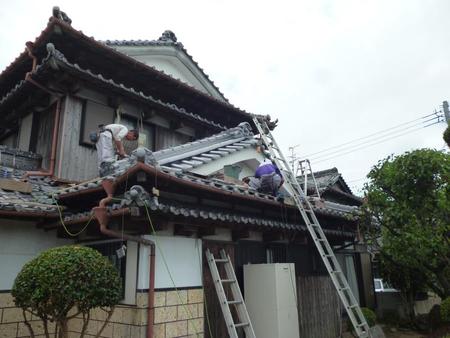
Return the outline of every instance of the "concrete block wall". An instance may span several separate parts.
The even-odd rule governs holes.
[[[155,299],[154,338],[160,338],[185,337],[194,337],[203,338],[204,324],[203,289],[192,289],[173,291],[156,291]]]
[[[29,331],[24,323],[22,309],[16,307],[13,298],[10,293],[2,292],[0,295],[0,338],[15,338],[30,337]],[[33,328],[37,338],[45,337],[43,323],[38,317],[32,316],[27,312],[27,318]],[[48,328],[49,333],[54,333],[55,325],[50,322]]]
[[[198,288],[194,289],[186,289],[175,291],[155,291],[154,338],[193,337],[203,338],[204,319],[203,302],[203,289]],[[118,305],[102,333],[101,338],[122,338],[146,338],[148,301],[148,293],[138,292],[135,305]],[[13,298],[9,292],[0,293],[0,338],[15,338],[30,337],[29,332],[23,321],[22,309],[15,307]],[[90,314],[91,318],[87,328],[85,337],[90,338],[94,337],[104,323],[107,313],[100,309],[93,309]],[[82,317],[77,317],[70,320],[68,326],[69,338],[79,337],[83,324]],[[37,317],[28,315],[37,338],[45,337],[42,321]],[[49,332],[54,334],[55,324],[49,323]]]

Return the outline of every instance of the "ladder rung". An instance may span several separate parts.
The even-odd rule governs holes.
[[[234,325],[236,328],[241,327],[247,326],[250,324],[248,323],[237,323],[239,324],[234,324]]]
[[[214,261],[217,263],[224,263],[228,262],[228,259],[215,259]]]
[[[234,301],[230,301],[226,302],[230,305],[237,304],[241,304],[244,302],[237,300],[232,300]]]
[[[221,279],[220,281],[223,283],[234,283],[237,281],[234,279]]]

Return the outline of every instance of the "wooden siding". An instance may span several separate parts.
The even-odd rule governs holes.
[[[28,115],[21,119],[20,126],[18,144],[18,149],[25,151],[29,151],[30,142],[32,129],[33,115],[33,113],[28,114]]]
[[[83,105],[83,101],[73,97],[67,97],[63,106],[61,126],[61,131],[59,141],[57,167],[57,173],[59,177],[66,179],[79,181],[93,178],[98,176],[97,159],[97,153],[95,148],[88,147],[80,145],[80,133]],[[94,125],[93,130],[97,127]]]
[[[340,312],[342,308],[340,305],[340,301],[330,278],[326,276],[307,276],[307,277],[297,277],[298,310],[300,331],[300,337],[310,337],[333,338],[340,336],[341,326],[341,317]]]
[[[182,144],[189,142],[190,137],[189,136],[178,133],[171,130],[159,127],[154,128],[156,133],[155,140],[155,150],[158,150],[167,148]]]
[[[48,109],[39,113],[38,123],[37,138],[35,153],[42,155],[42,169],[48,170],[49,168],[51,152],[52,139],[54,122],[55,108],[55,104]]]

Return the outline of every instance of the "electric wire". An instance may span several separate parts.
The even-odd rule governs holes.
[[[335,155],[325,158],[319,158],[318,157],[319,161],[313,160],[310,161],[315,163],[315,164],[323,162],[352,153],[352,152],[370,147],[399,137],[417,131],[421,129],[423,129],[432,125],[440,123],[440,121],[429,124],[429,125],[426,126],[414,129],[401,134],[390,137],[386,139],[383,139],[377,142],[362,146],[363,147],[357,147],[348,151],[342,153],[338,153]]]
[[[370,134],[365,136],[354,139],[344,143],[327,148],[320,151],[311,153],[304,155],[305,159],[313,155],[319,154],[327,151],[332,149],[339,148],[348,144],[361,140],[374,136],[378,134],[381,134],[409,124],[429,117],[433,115],[439,117],[441,116],[436,114],[441,113],[440,111],[438,112],[434,112],[430,114],[423,116],[407,122],[402,123],[386,129],[376,132]]]
[[[322,151],[322,155],[313,156],[309,158],[310,161],[314,161],[318,159],[326,157],[358,147],[362,145],[367,144],[379,140],[385,139],[386,137],[398,134],[398,136],[402,136],[406,130],[409,130],[415,127],[420,126],[422,127],[417,129],[425,128],[433,124],[440,122],[440,117],[438,116],[426,120],[419,123],[414,124],[402,129],[396,130],[361,142],[343,147],[340,149],[332,151]],[[433,121],[436,120],[436,122],[422,126],[424,124]],[[390,137],[386,139],[391,139]]]

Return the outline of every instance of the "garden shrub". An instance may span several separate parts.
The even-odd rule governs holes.
[[[108,260],[97,251],[88,247],[76,246],[64,246],[47,250],[25,265],[16,278],[13,286],[12,293],[17,306],[41,318],[46,329],[48,321],[56,322],[59,332],[59,337],[66,337],[67,320],[79,314],[89,321],[88,313],[92,308],[100,307],[109,313],[108,319],[112,312],[112,307],[120,301],[121,289],[121,282],[117,271]],[[85,330],[88,324],[85,320],[83,328]],[[75,314],[67,317],[70,310]]]
[[[371,309],[363,307],[361,310],[370,328],[376,324],[376,314]]]

